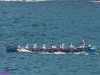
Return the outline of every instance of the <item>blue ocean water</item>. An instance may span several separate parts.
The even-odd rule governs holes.
[[[0,2],[0,53],[0,72],[7,72],[11,75],[59,75],[63,74],[64,75],[80,75],[78,74],[85,75],[98,75],[100,74],[99,69],[100,71],[100,63],[99,65],[100,59],[99,51],[100,49],[100,41],[99,43],[100,37],[100,15],[99,17],[100,11],[100,3],[95,3],[88,1],[47,1],[42,2]],[[37,54],[33,53],[27,53],[22,52],[8,53],[6,51],[6,45],[9,45],[16,46],[19,44],[23,47],[27,44],[31,47],[36,43],[39,47],[43,47],[41,46],[45,43],[48,48],[52,44],[56,44],[54,45],[58,46],[63,43],[65,44],[65,47],[68,47],[69,43],[71,43],[75,46],[80,46],[81,44],[80,43],[82,39],[84,39],[86,43],[86,45],[90,44],[96,46],[98,51],[95,53],[90,53],[84,52],[80,53],[54,54],[49,54],[41,53]]]

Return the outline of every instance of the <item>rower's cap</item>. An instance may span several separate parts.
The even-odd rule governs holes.
[[[45,44],[42,45],[45,46]]]
[[[85,41],[83,40],[82,40],[83,42]]]
[[[64,45],[63,43],[62,45]]]
[[[73,45],[71,44],[70,44],[71,46]]]
[[[25,45],[28,46],[28,45],[29,44]]]

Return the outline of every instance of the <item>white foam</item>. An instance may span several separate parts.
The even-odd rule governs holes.
[[[99,55],[98,51],[97,53],[96,51],[95,54]]]
[[[89,55],[91,53],[86,53],[83,55]]]
[[[17,49],[19,53],[20,52],[33,52],[28,50],[27,50],[23,48],[21,49]]]
[[[55,52],[52,54],[67,54],[64,52]]]
[[[53,53],[45,52],[40,52],[40,54],[51,54]]]
[[[91,54],[84,51],[80,52],[75,52],[72,54],[79,54],[87,55]]]
[[[75,52],[72,54],[81,54],[81,52]]]

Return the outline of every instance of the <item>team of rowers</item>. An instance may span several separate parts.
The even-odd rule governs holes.
[[[33,49],[38,49],[37,44],[35,44],[34,43],[33,48],[30,48],[28,45],[28,43],[24,48],[28,50]],[[81,48],[84,49],[85,45],[85,41],[83,39],[81,42]],[[68,49],[72,49],[77,50],[77,48],[76,48],[71,44],[70,43]],[[47,50],[46,45],[44,43],[42,47],[43,50]],[[51,46],[51,49],[56,49],[57,48],[53,43]],[[65,47],[63,43],[61,46],[60,44],[60,49],[65,49]],[[21,49],[20,45],[18,45],[18,49]]]

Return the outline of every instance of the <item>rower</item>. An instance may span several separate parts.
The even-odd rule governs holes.
[[[20,45],[18,45],[18,49],[21,49]]]
[[[60,45],[60,48],[62,48],[62,45]]]
[[[55,49],[56,47],[53,43],[51,47],[53,49]]]
[[[75,48],[71,43],[69,46],[70,51],[77,50],[77,48]]]
[[[71,43],[69,46],[69,48],[73,48],[74,47]]]
[[[42,47],[44,49],[46,49],[46,47],[44,43]]]
[[[33,45],[33,48],[36,49],[37,48],[37,44]]]
[[[83,50],[85,46],[85,41],[83,40],[81,41],[82,47]]]
[[[63,43],[61,46],[60,44],[60,48],[63,49],[65,48]]]
[[[25,49],[30,49],[28,45],[28,43],[25,47]]]

